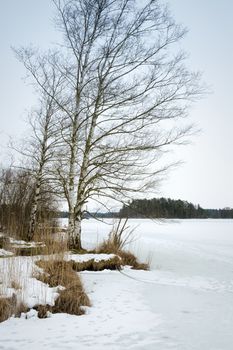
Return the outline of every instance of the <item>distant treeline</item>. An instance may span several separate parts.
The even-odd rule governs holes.
[[[100,218],[176,218],[180,219],[191,218],[214,218],[218,219],[223,218],[233,218],[233,209],[229,208],[219,209],[203,209],[199,204],[195,205],[189,202],[181,200],[175,200],[168,198],[154,198],[152,199],[136,199],[127,204],[123,205],[122,209],[118,212],[93,212],[84,214],[84,218],[88,219],[93,217]],[[58,212],[57,216],[61,218],[68,218],[68,212],[62,211]]]
[[[151,199],[141,199],[133,200],[128,204],[123,206],[119,213],[119,217],[124,218],[124,217],[135,218],[181,218],[179,219],[186,218],[233,218],[233,209],[229,208],[219,209],[203,209],[199,204],[195,205],[189,202],[181,200],[175,200],[168,198],[155,198]]]
[[[83,216],[84,219],[95,218],[118,218],[119,216],[119,212],[114,212],[108,211],[110,212],[85,212]],[[60,218],[67,218],[69,217],[69,213],[66,211],[60,211],[57,213],[57,217]]]

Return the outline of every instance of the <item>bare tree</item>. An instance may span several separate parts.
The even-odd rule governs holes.
[[[54,100],[45,95],[41,102],[41,106],[39,110],[35,111],[34,118],[30,120],[33,132],[31,138],[33,142],[31,144],[34,149],[32,156],[34,161],[33,172],[35,180],[34,187],[35,187],[30,216],[30,220],[27,237],[28,240],[32,240],[35,233],[38,214],[38,206],[40,202],[41,196],[41,191],[44,183],[48,184],[49,180],[49,171],[50,165],[54,158],[55,148],[58,142],[57,133],[57,122],[55,116],[56,108],[54,108]],[[48,191],[48,185],[47,188]]]
[[[58,160],[55,168],[69,206],[69,229],[70,247],[81,249],[81,222],[85,204],[91,197],[100,202],[103,197],[121,199],[139,191],[145,191],[153,185],[159,174],[167,168],[155,166],[167,145],[181,142],[186,135],[190,133],[190,127],[180,128],[177,120],[186,116],[189,102],[199,96],[202,91],[198,84],[199,79],[198,75],[187,70],[184,64],[185,54],[176,51],[177,44],[184,35],[186,31],[174,22],[167,9],[156,0],[151,0],[141,3],[131,0],[52,0],[57,10],[56,24],[63,34],[65,41],[59,53],[50,53],[46,56],[29,54],[27,49],[18,50],[18,56],[43,90],[51,97],[50,89],[44,85],[41,76],[49,76],[51,67],[61,79],[62,94],[52,97],[62,114],[61,138],[63,143],[58,152]]]
[[[54,97],[58,92],[59,82],[54,78],[50,84],[50,94],[45,93],[44,90],[40,91],[39,105],[30,114],[28,121],[30,128],[28,136],[23,139],[23,144],[19,149],[15,145],[11,145],[17,152],[21,154],[23,162],[22,166],[16,166],[16,167],[28,171],[32,179],[32,195],[29,223],[26,238],[28,241],[32,240],[36,230],[39,208],[45,196],[45,191],[48,192],[53,193],[53,188],[51,181],[51,171],[55,155],[55,151],[60,141],[60,125],[59,118],[57,114],[58,110],[57,106],[54,102]],[[44,87],[46,83],[46,80],[44,80]],[[50,74],[50,80],[52,77]]]

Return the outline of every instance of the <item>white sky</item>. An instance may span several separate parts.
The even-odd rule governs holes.
[[[183,43],[183,48],[190,54],[189,65],[195,70],[203,70],[205,82],[211,87],[213,92],[203,100],[198,102],[189,115],[202,131],[200,135],[195,137],[191,145],[176,149],[174,157],[185,161],[181,167],[172,172],[167,180],[162,185],[159,195],[168,197],[185,199],[194,203],[198,203],[205,208],[210,207],[215,208],[229,206],[233,207],[233,192],[232,188],[233,174],[233,126],[232,105],[233,93],[232,89],[233,75],[233,23],[232,19],[233,5],[232,0],[170,0],[171,9],[176,20],[189,28],[189,33]],[[5,147],[8,135],[18,136],[24,131],[25,127],[23,120],[27,115],[26,110],[30,109],[34,102],[32,88],[26,84],[22,78],[25,74],[23,67],[16,60],[10,46],[18,47],[31,43],[36,46],[46,48],[58,39],[52,22],[53,12],[50,0],[1,0],[0,25],[0,41],[1,45],[0,68],[0,90],[1,102],[0,125],[0,163],[5,161],[7,151]]]

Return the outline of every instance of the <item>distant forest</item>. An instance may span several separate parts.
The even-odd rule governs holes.
[[[155,198],[151,199],[139,199],[133,200],[128,204],[123,206],[119,213],[119,217],[123,218],[127,217],[132,218],[177,218],[181,219],[186,218],[233,218],[233,209],[229,208],[219,209],[203,209],[199,204],[195,205],[189,202],[181,200],[175,200],[168,198]]]
[[[176,218],[180,219],[191,218],[214,218],[218,219],[233,218],[233,208],[215,209],[203,209],[199,204],[195,205],[189,202],[181,200],[175,200],[168,198],[154,198],[152,199],[136,199],[127,204],[123,205],[119,212],[99,212],[95,213],[93,212],[84,214],[84,218],[90,218],[94,217],[101,218],[128,218]],[[68,212],[59,212],[58,215],[59,217],[68,218]]]

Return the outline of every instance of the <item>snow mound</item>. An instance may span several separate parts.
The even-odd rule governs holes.
[[[15,255],[13,253],[4,249],[0,249],[0,257],[3,257]]]

